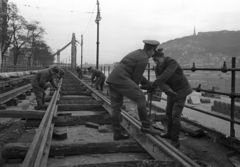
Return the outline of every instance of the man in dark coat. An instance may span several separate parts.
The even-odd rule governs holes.
[[[78,75],[78,78],[82,79],[82,69],[78,66],[77,65],[76,71]]]
[[[167,133],[159,135],[164,138],[170,138],[171,140],[171,144],[177,148],[179,148],[180,147],[179,138],[181,127],[181,115],[185,104],[186,98],[193,91],[190,84],[185,76],[181,67],[176,60],[173,59],[169,57],[165,57],[163,52],[161,51],[164,49],[160,49],[153,55],[153,59],[157,65],[155,69],[156,79],[153,84],[158,85],[158,86],[161,90],[167,94],[167,98],[166,115],[168,119],[167,128],[168,129]]]
[[[160,44],[158,41],[152,40],[144,40],[145,45],[143,49],[139,49],[128,54],[127,54],[113,70],[110,74],[106,82],[107,82],[109,86],[110,94],[111,105],[113,109],[112,114],[112,121],[114,132],[114,140],[119,140],[128,138],[128,136],[121,133],[121,127],[119,118],[121,110],[123,103],[123,97],[125,96],[131,100],[137,103],[138,109],[139,118],[142,123],[141,131],[145,133],[158,134],[158,132],[151,126],[150,121],[147,114],[146,105],[146,100],[145,96],[142,91],[139,87],[140,81],[142,85],[147,85],[147,80],[143,76],[143,74],[151,57],[155,52],[156,47]]]
[[[59,72],[59,68],[56,66],[49,69],[45,69],[40,71],[33,77],[32,82],[31,81],[33,91],[36,97],[37,106],[34,108],[37,110],[44,110],[47,108],[44,105],[44,99],[45,95],[46,83],[49,82],[51,83],[53,87],[57,89],[58,88],[54,80],[54,76],[56,76]]]
[[[97,69],[95,69],[91,67],[90,68],[89,66],[88,71],[92,73],[91,79],[92,83],[95,83],[95,86],[96,90],[99,90],[99,86],[100,86],[100,90],[103,91],[103,88],[106,77],[103,72]]]

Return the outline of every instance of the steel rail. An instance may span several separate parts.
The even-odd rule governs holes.
[[[58,99],[59,95],[60,88],[62,83],[62,79],[61,79],[58,85],[59,88],[58,89],[54,94],[47,109],[36,133],[28,151],[22,164],[22,167],[40,167],[43,155],[46,145],[47,140],[51,126],[53,116],[56,111],[56,103]]]
[[[0,95],[0,104],[6,103],[8,101],[17,96],[18,96],[23,93],[31,89],[32,88],[31,84],[26,84],[28,85],[25,85],[21,87],[15,89],[7,92]]]
[[[29,76],[24,76],[22,77],[9,80],[1,82],[0,83],[0,87],[8,86],[11,82],[15,82],[21,80],[28,79],[33,77],[33,75],[27,75]]]
[[[121,124],[136,141],[138,141],[141,146],[151,155],[157,160],[170,160],[168,161],[174,160],[175,164],[175,166],[182,167],[200,167],[200,166],[181,152],[158,136],[153,136],[149,134],[145,134],[141,133],[141,125],[140,121],[137,120],[128,114],[126,111],[122,110],[121,115]],[[103,95],[98,92],[81,80],[71,72],[70,71],[71,74],[89,89],[93,92],[93,97],[95,97],[98,101],[99,99],[103,100],[103,106],[111,115],[112,111],[111,104],[110,105],[110,100],[108,99]]]

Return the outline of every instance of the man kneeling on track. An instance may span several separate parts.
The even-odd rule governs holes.
[[[45,69],[40,71],[33,77],[32,82],[31,81],[33,91],[36,97],[37,106],[34,108],[37,110],[45,110],[46,108],[46,106],[44,106],[44,99],[45,95],[46,95],[44,90],[46,89],[46,83],[49,82],[50,82],[52,86],[56,89],[58,88],[54,80],[54,78],[59,72],[59,68],[56,66],[53,67],[49,69]]]
[[[96,90],[99,90],[99,86],[100,86],[100,90],[103,91],[103,88],[106,77],[102,71],[95,69],[94,70],[91,66],[90,68],[89,66],[88,71],[92,73],[91,79],[92,83],[95,83],[95,86]]]

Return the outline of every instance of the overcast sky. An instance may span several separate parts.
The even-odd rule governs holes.
[[[196,27],[196,32],[201,32],[225,30],[235,31],[240,29],[240,0],[99,0],[102,20],[100,22],[100,40],[99,63],[101,64],[117,62],[128,53],[132,51],[143,47],[142,39],[152,39],[160,41],[160,43],[177,38],[192,35],[194,27]],[[12,2],[18,5],[21,14],[27,21],[36,20],[41,22],[41,26],[45,28],[46,32],[45,39],[54,52],[66,45],[71,39],[72,33],[75,33],[77,41],[81,41],[81,34],[83,34],[83,63],[96,63],[96,53],[97,25],[95,22],[97,9],[96,0],[10,0],[7,2]],[[68,61],[71,53],[71,46],[60,53],[61,61]],[[77,44],[77,63],[81,64],[81,46]]]

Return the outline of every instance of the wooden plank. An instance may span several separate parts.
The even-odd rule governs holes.
[[[102,105],[98,104],[70,104],[72,105],[66,104],[59,104],[58,107],[58,111],[78,111],[82,110],[89,111],[104,111],[104,107],[103,109]]]
[[[90,121],[99,124],[111,124],[111,119],[109,115],[101,114],[97,114],[95,115],[74,116],[58,116],[53,118],[53,123],[55,123],[55,126],[70,126],[81,125],[85,125],[85,123]],[[26,127],[38,127],[40,124],[41,120],[37,120],[29,119],[26,122]]]
[[[145,152],[145,151],[136,141],[123,140],[121,141],[94,142],[90,143],[84,142],[77,142],[77,141],[70,143],[51,143],[50,151],[49,156],[65,156],[76,155],[95,154],[102,153],[100,154],[109,153],[119,153],[117,152],[126,153],[132,153]],[[29,149],[30,145],[29,143],[12,143],[4,145],[2,153],[2,158],[7,159],[24,158],[25,157],[28,149]]]
[[[56,103],[59,104],[90,104],[88,105],[97,104],[102,105],[103,102],[101,101],[91,100],[85,99],[87,100],[60,100]]]
[[[0,110],[0,117],[11,118],[40,118],[40,119],[44,116],[45,112],[45,111],[28,110],[27,110]]]
[[[191,125],[185,122],[182,122],[181,125],[181,130],[184,132],[189,134],[190,136],[195,137],[200,137],[204,136],[204,131],[200,128],[193,125]]]
[[[87,164],[83,164],[65,165],[61,165],[61,167],[173,167],[173,162],[171,161],[149,160],[131,160],[133,161],[129,161],[109,162],[100,162]],[[51,167],[51,166],[52,165],[48,166]]]
[[[72,96],[68,95],[70,96],[62,96],[61,95],[60,100],[86,100],[95,99],[93,97],[89,95],[90,96]]]
[[[63,95],[89,95],[92,93],[88,91],[61,91],[60,94]]]

